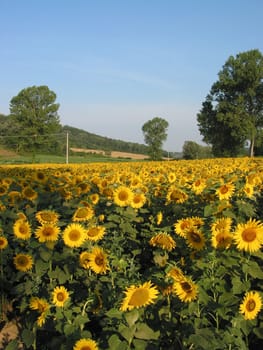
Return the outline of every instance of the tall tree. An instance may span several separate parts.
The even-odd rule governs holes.
[[[58,114],[59,104],[55,103],[57,95],[46,86],[32,86],[20,91],[18,95],[12,98],[10,102],[10,116],[17,130],[18,137],[18,148],[21,150],[28,150],[30,151],[39,149],[43,149],[43,145],[47,151],[49,148],[57,142],[54,134],[61,132],[61,126]]]
[[[250,149],[249,154],[253,157],[255,144],[263,126],[263,56],[259,50],[251,50],[236,55],[236,57],[230,56],[219,73],[218,80],[212,86],[210,92],[202,106],[201,112],[197,114],[198,127],[204,141],[211,144],[214,155],[219,156],[229,155],[235,156],[244,145],[246,141],[249,141]]]
[[[162,147],[163,143],[167,138],[167,129],[169,125],[169,124],[165,119],[158,117],[156,117],[146,122],[142,127],[142,131],[143,131],[145,143],[148,145],[148,151],[149,155],[152,160],[158,160],[162,158]]]

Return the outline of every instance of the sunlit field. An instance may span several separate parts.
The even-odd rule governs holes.
[[[18,330],[16,338],[1,338],[0,348],[8,349],[118,350],[135,349],[141,350],[210,349],[263,349],[263,315],[262,311],[263,269],[263,232],[262,209],[263,160],[259,159],[237,158],[188,161],[100,163],[62,165],[49,164],[33,166],[1,166],[0,199],[0,230],[1,318],[2,324],[14,322]]]

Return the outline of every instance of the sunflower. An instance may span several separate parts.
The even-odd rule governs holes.
[[[227,183],[226,183],[221,186],[216,190],[216,194],[220,200],[226,199],[227,200],[231,198],[234,193],[235,187],[231,182]]]
[[[77,223],[71,223],[73,224],[69,224],[65,229],[63,234],[63,238],[65,245],[66,245],[73,248],[76,247],[80,247],[84,242],[86,238],[86,229],[81,225]]]
[[[16,204],[14,203],[21,199],[21,193],[18,191],[10,191],[8,194],[9,199],[9,203],[12,205]]]
[[[48,179],[45,173],[44,172],[39,170],[38,172],[37,170],[34,174],[34,179],[37,181],[41,183],[45,183],[47,180]]]
[[[25,254],[18,254],[14,257],[13,262],[14,260],[14,264],[17,270],[24,272],[28,271],[32,268],[33,264],[33,260],[31,255]]]
[[[39,242],[43,243],[44,242],[53,242],[58,240],[58,238],[60,231],[59,227],[55,226],[57,225],[49,224],[44,224],[42,225],[36,229],[35,234],[35,235]]]
[[[249,219],[246,223],[242,223],[238,224],[234,233],[234,239],[238,249],[250,252],[255,252],[261,249],[261,247],[263,243],[263,224],[259,221],[254,220],[256,219]]]
[[[131,202],[133,197],[133,193],[131,189],[125,186],[119,186],[113,193],[113,199],[115,204],[119,206],[124,207],[130,205]]]
[[[192,223],[191,218],[183,218],[185,219],[180,219],[174,224],[174,228],[175,232],[176,233],[180,236],[185,238],[186,237],[186,233],[188,229],[192,226]]]
[[[46,299],[36,297],[32,297],[29,305],[32,310],[35,310],[39,312],[40,314],[37,319],[37,325],[41,327],[42,327],[46,320],[47,314],[49,310],[50,306]]]
[[[89,263],[90,253],[86,251],[85,251],[81,253],[79,257],[79,262],[82,267],[86,269],[90,268],[89,267]]]
[[[13,226],[13,231],[15,236],[20,239],[26,240],[30,238],[31,236],[31,227],[28,221],[23,219],[20,219],[16,220]]]
[[[63,286],[58,286],[53,290],[52,295],[53,299],[52,300],[53,304],[58,307],[63,307],[68,299],[69,299],[69,293],[65,287]]]
[[[101,239],[104,235],[106,230],[105,227],[101,226],[94,226],[89,228],[88,227],[87,234],[87,239],[91,241],[97,241]]]
[[[83,207],[77,208],[73,216],[73,219],[72,219],[75,223],[77,220],[77,222],[90,220],[94,215],[94,211],[92,207],[88,206]]]
[[[185,279],[185,277],[181,269],[175,266],[174,266],[172,267],[171,267],[167,273],[167,276],[172,278],[175,282],[179,282]]]
[[[8,241],[5,237],[1,236],[0,237],[0,250],[4,250],[8,245]]]
[[[0,196],[3,196],[7,194],[8,192],[9,186],[2,184],[0,184]]]
[[[240,313],[243,314],[244,314],[244,318],[247,320],[252,320],[256,318],[262,307],[262,302],[260,294],[257,292],[249,291],[251,292],[247,292],[240,306]]]
[[[126,289],[125,293],[125,297],[122,302],[120,309],[122,311],[133,310],[131,309],[137,308],[144,307],[150,304],[154,303],[154,301],[158,296],[158,292],[157,287],[153,285],[151,281],[149,281],[138,286],[132,285]]]
[[[173,186],[171,187],[170,187],[167,193],[166,198],[166,204],[174,203],[181,204],[188,200],[188,194],[186,193],[182,190],[174,186]]]
[[[90,193],[89,198],[93,205],[96,205],[99,201],[100,197],[99,194],[95,193],[92,194],[91,195]]]
[[[254,186],[250,184],[246,183],[243,189],[243,191],[248,198],[253,198],[254,194]]]
[[[197,290],[198,292],[197,285],[189,278],[185,278],[185,279],[174,283],[174,292],[182,302],[190,302],[196,299],[197,297]]]
[[[89,268],[97,274],[103,274],[107,272],[108,269],[109,271],[107,256],[103,249],[99,247],[94,247],[92,251],[89,253],[88,254],[88,258],[89,262],[87,264]]]
[[[202,193],[204,190],[206,186],[206,180],[202,178],[200,178],[198,179],[193,182],[191,187],[194,193],[198,195]]]
[[[36,213],[35,216],[39,223],[43,225],[44,224],[55,224],[57,223],[59,218],[59,214],[52,210],[41,210]]]
[[[213,232],[222,231],[231,231],[232,219],[228,217],[221,217],[223,218],[219,218],[212,223],[211,226],[212,234]]]
[[[188,245],[192,248],[196,250],[202,250],[205,244],[205,239],[203,233],[197,228],[193,226],[191,227],[193,228],[188,229],[185,237]]]
[[[229,231],[225,230],[215,230],[212,234],[211,242],[213,247],[217,249],[228,249],[230,246],[232,242],[233,236]]]
[[[159,233],[152,237],[149,242],[150,245],[155,247],[156,246],[161,248],[165,250],[171,251],[176,247],[176,243],[171,236],[167,233],[163,232],[164,233]]]
[[[31,201],[33,201],[38,197],[38,193],[31,188],[30,186],[26,186],[22,191],[22,196],[27,199]]]
[[[131,202],[130,204],[132,208],[138,209],[142,207],[146,202],[146,197],[144,193],[134,193],[132,197]]]
[[[98,350],[98,346],[96,342],[94,340],[87,338],[83,338],[79,340],[75,343],[73,350]]]

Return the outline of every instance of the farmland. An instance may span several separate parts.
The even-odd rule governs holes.
[[[262,312],[263,258],[262,247],[263,243],[262,200],[263,161],[255,158],[227,158],[207,160],[159,162],[131,162],[72,164],[5,165],[0,167],[1,177],[0,190],[1,230],[0,235],[1,299],[1,318],[4,325],[15,321],[16,331],[13,338],[0,338],[4,349],[84,349],[84,345],[93,350],[100,349],[117,350],[136,349],[140,350],[179,349],[259,349],[262,345],[263,316]]]

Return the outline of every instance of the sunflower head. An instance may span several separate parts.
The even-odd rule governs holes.
[[[64,244],[72,248],[76,247],[80,247],[84,242],[86,239],[86,229],[81,225],[77,223],[71,223],[73,224],[69,224],[65,229],[63,235]]]
[[[31,236],[31,227],[28,221],[23,219],[20,219],[16,220],[13,226],[13,231],[15,236],[20,239],[25,240],[29,239]]]
[[[186,278],[174,283],[174,292],[182,302],[190,302],[196,299],[197,297],[197,293],[198,291],[197,286],[190,278]]]
[[[256,292],[251,291],[246,293],[240,306],[240,313],[243,314],[245,319],[248,320],[252,320],[256,318],[262,307],[262,300],[260,294],[257,292]]]
[[[14,260],[14,264],[17,270],[24,272],[31,270],[33,266],[33,259],[31,255],[25,254],[18,254],[14,257],[13,262]]]
[[[163,232],[164,233],[159,233],[150,239],[149,244],[150,242],[150,245],[155,247],[156,246],[168,251],[172,251],[176,246],[176,243],[171,236],[167,233]]]
[[[69,299],[69,293],[65,287],[63,286],[58,286],[53,290],[52,297],[53,297],[52,300],[53,304],[58,307],[63,307],[65,304]]]
[[[98,350],[98,346],[96,342],[94,340],[87,338],[83,338],[79,340],[75,343],[73,350]]]
[[[105,274],[109,269],[107,255],[102,248],[98,247],[94,247],[92,251],[89,253],[88,254],[88,259],[89,261],[87,266],[93,271],[97,274]]]
[[[261,222],[254,219],[251,219],[245,223],[242,223],[238,224],[234,233],[234,239],[238,249],[243,250],[249,252],[255,252],[261,249],[263,242],[263,225]]]
[[[130,205],[131,202],[133,197],[133,193],[131,189],[128,187],[124,186],[120,186],[114,191],[113,196],[114,203],[119,206],[124,207]]]
[[[144,307],[153,303],[158,296],[159,293],[156,286],[151,283],[153,282],[149,281],[141,285],[137,286],[133,285],[127,288],[125,292],[125,297],[120,308],[121,311],[125,311],[130,310],[137,308]]]
[[[88,206],[83,206],[85,207],[81,207],[76,210],[73,216],[73,219],[71,219],[75,222],[78,221],[78,222],[82,221],[86,221],[91,219],[94,215],[94,211],[92,207]]]
[[[8,245],[8,241],[4,236],[0,236],[0,250],[4,250]]]
[[[43,225],[44,224],[55,224],[57,223],[59,218],[59,214],[52,210],[41,210],[36,213],[35,216],[39,223]]]

